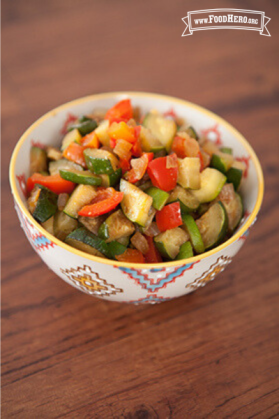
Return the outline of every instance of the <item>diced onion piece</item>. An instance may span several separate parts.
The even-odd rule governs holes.
[[[149,247],[148,243],[146,239],[141,233],[137,231],[132,237],[131,239],[131,243],[132,243],[134,247],[144,254],[145,254],[149,251]]]
[[[28,203],[28,208],[31,214],[33,214],[36,208],[37,203],[41,190],[38,186],[35,186],[32,191],[29,198],[28,197],[27,205]]]
[[[168,155],[166,159],[166,168],[168,169],[177,167],[178,163],[177,159],[177,155],[175,153],[171,153],[173,154]]]
[[[65,207],[69,199],[69,194],[65,193],[61,193],[63,194],[59,194],[58,197],[57,203],[59,211],[63,211],[63,210]]]
[[[57,148],[49,146],[46,150],[47,152],[47,157],[51,160],[57,161],[58,160],[62,159],[63,156],[60,150]]]
[[[121,139],[119,139],[116,144],[115,148],[114,149],[114,153],[118,155],[119,158],[122,159],[129,160],[131,157],[131,153],[130,151],[133,145],[129,142]]]
[[[200,151],[203,163],[203,165],[202,170],[209,166],[211,158],[210,155],[201,148]]]
[[[144,234],[151,237],[154,237],[160,234],[161,233],[156,223],[157,222],[152,222],[148,228],[144,230]]]

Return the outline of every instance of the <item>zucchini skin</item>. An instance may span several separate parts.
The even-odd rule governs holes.
[[[68,132],[69,132],[75,129],[79,129],[78,130],[82,136],[83,136],[91,132],[96,129],[98,125],[96,121],[92,119],[85,116],[79,118],[78,122],[70,126],[69,125]]]
[[[194,256],[193,251],[192,245],[191,245],[190,241],[186,241],[188,242],[183,243],[180,248],[179,252],[175,260],[180,260],[189,258]]]
[[[103,174],[99,175],[101,179],[101,186],[107,187],[114,186],[119,182],[122,175],[122,169],[120,168],[118,169],[112,173],[108,174]]]
[[[115,172],[115,168],[114,168],[111,160],[109,157],[113,158],[114,161],[115,159],[115,163],[118,162],[117,158],[111,153],[103,150],[97,149],[85,149],[84,152],[84,156],[86,164],[89,170],[93,173],[99,175],[103,174],[107,174],[109,175],[114,173]]]
[[[243,173],[242,170],[232,167],[226,173],[228,183],[232,183],[234,187],[235,191],[237,191],[240,185],[242,178]]]
[[[57,202],[58,196],[54,193],[45,187],[41,185],[37,185],[40,189],[40,193],[36,204],[36,207],[33,213],[33,217],[38,221],[42,223],[46,221],[50,218],[56,213],[57,209]]]
[[[161,210],[163,208],[167,201],[170,195],[166,192],[158,188],[154,187],[150,187],[144,192],[151,196],[153,200],[152,206],[157,210]]]
[[[115,241],[110,242],[108,246],[109,246],[109,250],[112,258],[115,259],[115,256],[122,254],[127,250],[127,247],[115,240]]]
[[[181,216],[183,217],[182,218],[184,225],[186,228],[191,240],[191,242],[197,254],[203,253],[205,249],[201,234],[195,221],[193,217],[189,214],[185,214]]]
[[[221,228],[220,228],[217,236],[213,241],[212,237],[210,242],[209,240],[209,244],[206,240],[204,240],[205,247],[205,251],[211,250],[220,244],[224,238],[227,232],[228,228],[228,216],[225,207],[221,201],[218,201],[213,205],[209,208],[207,212],[203,214],[203,215],[198,221],[197,219],[198,227],[199,228],[201,228],[202,223],[208,222],[206,223],[212,222],[212,220],[206,220],[209,218],[209,214],[213,212],[217,205],[219,206],[222,211],[223,216]],[[201,230],[201,234],[204,238],[205,239],[205,233]]]
[[[69,234],[65,239],[66,243],[72,239],[78,241],[87,245],[95,249],[106,257],[111,258],[111,253],[108,245],[106,242],[87,230],[86,228],[82,227],[80,227]]]
[[[74,182],[74,183],[88,185],[96,186],[100,186],[102,182],[101,178],[95,175],[90,172],[89,171],[90,175],[84,171],[76,172],[75,172],[68,170],[62,170],[64,169],[60,170],[60,175],[63,179]]]

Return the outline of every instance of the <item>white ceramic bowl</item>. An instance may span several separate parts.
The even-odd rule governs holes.
[[[22,136],[16,146],[11,159],[10,168],[10,182],[16,209],[22,227],[31,245],[50,269],[65,281],[76,288],[90,295],[112,301],[135,303],[158,303],[187,294],[210,281],[230,263],[234,255],[239,251],[247,237],[250,228],[255,221],[263,199],[263,176],[260,164],[252,148],[240,133],[223,119],[203,108],[183,100],[156,94],[129,92],[114,92],[85,97],[60,106],[46,114],[34,123]],[[234,235],[227,241],[216,248],[203,254],[189,259],[157,264],[129,264],[92,256],[67,245],[48,233],[32,217],[27,208],[26,201],[25,182],[29,175],[29,152],[32,144],[58,145],[62,137],[61,130],[70,113],[78,116],[89,113],[97,107],[109,108],[118,101],[127,97],[131,98],[133,106],[139,106],[145,112],[154,108],[163,113],[172,109],[180,116],[185,118],[198,132],[219,143],[233,148],[234,155],[246,162],[247,168],[240,192],[243,198],[245,211],[243,220]]]

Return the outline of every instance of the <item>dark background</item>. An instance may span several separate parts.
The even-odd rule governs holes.
[[[38,418],[66,417],[71,418],[203,418],[207,417],[270,418],[279,413],[278,258],[278,113],[279,108],[278,67],[279,36],[278,31],[279,6],[276,0],[207,1],[49,0],[2,0],[2,411],[3,417]],[[260,216],[245,245],[233,262],[219,278],[194,294],[156,306],[131,306],[105,302],[82,294],[59,279],[46,267],[28,244],[16,218],[8,181],[8,164],[13,149],[20,136],[31,123],[47,111],[72,99],[95,93],[120,90],[148,91],[176,96],[206,107],[225,118],[244,134],[259,156],[265,174],[265,196]],[[190,37],[181,38],[185,26],[181,19],[188,11],[217,7],[263,10],[271,20],[268,26],[270,38],[253,31],[219,30],[196,32]]]

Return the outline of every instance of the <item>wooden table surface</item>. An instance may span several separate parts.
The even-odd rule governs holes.
[[[278,29],[279,9],[277,1],[213,1],[210,5],[205,1],[149,1],[35,0],[2,0],[2,260],[2,417],[32,418],[225,418],[271,418],[279,415],[279,389],[278,184],[278,125],[279,95],[278,62],[279,38]],[[239,129],[253,146],[262,164],[265,177],[265,196],[260,216],[245,245],[225,272],[204,288],[188,296],[155,306],[132,306],[98,300],[79,292],[55,276],[32,250],[20,228],[14,209],[8,181],[8,168],[10,156],[19,137],[30,124],[45,112],[69,100],[89,94],[121,90],[149,91],[180,97],[202,105],[219,114]],[[272,19],[268,26],[272,36],[267,38],[256,32],[230,30],[197,32],[186,38],[180,37],[185,27],[181,19],[188,11],[210,7],[230,7],[263,10]]]

